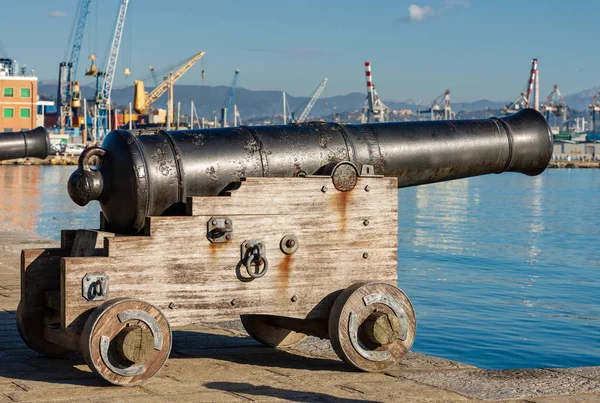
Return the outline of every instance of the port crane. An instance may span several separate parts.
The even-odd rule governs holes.
[[[502,114],[506,115],[515,113],[522,109],[532,107],[531,102],[531,95],[534,94],[533,107],[537,110],[539,110],[539,82],[538,59],[532,59],[532,65],[529,76],[528,82],[524,90],[515,101],[501,109]]]
[[[592,125],[591,129],[592,133],[596,133],[599,128],[596,123],[596,116],[599,111],[600,113],[600,87],[598,91],[592,100],[591,104],[589,106],[590,111],[591,115]]]
[[[373,83],[371,71],[371,66],[369,61],[364,61],[367,89],[367,97],[362,109],[362,119],[363,123],[370,122],[386,122],[388,119],[389,109],[380,98]]]
[[[170,89],[170,96],[169,109],[168,113],[172,116],[172,90],[173,84],[191,68],[206,52],[202,51],[197,53],[187,60],[174,72],[169,72],[169,75],[159,85],[153,68],[150,69],[152,73],[153,78],[157,84],[155,87],[150,93],[146,93],[144,89],[144,80],[134,80],[134,108],[136,112],[146,114],[151,109],[152,105],[156,101]]]
[[[547,121],[549,121],[551,114],[558,117],[562,117],[562,125],[567,127],[569,120],[569,111],[570,109],[561,94],[557,84],[555,84],[552,91],[547,98],[542,108]]]
[[[326,77],[313,92],[309,98],[308,98],[302,103],[292,112],[290,114],[290,123],[302,123],[305,121],[316,102],[325,88],[327,84],[328,79]],[[287,110],[288,112],[289,107],[287,99],[287,95],[284,91],[282,94],[283,106],[283,123],[286,124],[288,119]],[[297,119],[296,116],[301,109],[302,111]]]
[[[241,120],[237,106],[235,103],[235,93],[237,86],[240,70],[236,68],[234,75],[229,95],[221,111],[221,121],[222,127],[228,127],[229,113],[231,111],[233,111],[232,115],[233,117],[233,127],[238,126],[238,124],[241,124]]]
[[[81,0],[78,5],[73,27],[71,34],[69,43],[71,43],[69,55],[69,46],[65,52],[64,61],[59,64],[59,72],[57,102],[57,126],[61,128],[77,126],[79,122],[73,122],[74,112],[81,107],[81,94],[78,83],[76,79],[78,65],[91,0]]]
[[[107,59],[106,67],[104,71],[99,71],[94,64],[96,56],[91,54],[92,65],[86,73],[86,76],[96,76],[96,91],[94,105],[95,110],[94,113],[93,136],[95,141],[101,141],[108,132],[109,128],[108,121],[112,89],[119,53],[129,2],[129,0],[121,0],[118,12],[113,36]]]
[[[433,102],[430,107],[426,110],[419,110],[418,113],[426,113],[430,114],[431,120],[448,120],[452,119],[452,113],[450,97],[450,90],[446,88],[445,92],[433,100]]]
[[[310,112],[318,99],[327,85],[328,79],[324,78],[317,88],[313,92],[310,97],[297,108],[291,115],[292,119],[290,120],[294,123],[301,123],[305,122]],[[302,109],[300,116],[296,119],[296,113]]]

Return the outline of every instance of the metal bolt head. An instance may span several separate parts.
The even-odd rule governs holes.
[[[327,192],[327,187],[325,186],[324,185],[321,189],[321,190],[323,193]]]
[[[85,279],[87,279],[85,280],[89,282],[90,281],[90,277],[88,275]]]
[[[363,222],[364,226],[368,226],[370,223],[371,222],[367,219],[366,218]]]
[[[175,308],[175,304],[172,302],[170,303],[169,303],[168,307],[169,309],[173,309]]]
[[[286,246],[289,248],[293,248],[296,244],[295,240],[293,239],[288,239],[286,243]]]
[[[214,226],[218,225],[217,224],[217,222],[218,221],[214,220],[210,223]]]
[[[368,259],[370,255],[369,254],[368,252],[364,252],[362,256],[364,259]]]
[[[228,219],[226,219],[225,222],[226,225],[228,225],[232,222]]]
[[[230,302],[232,306],[235,306],[237,302],[236,299],[234,299]]]
[[[231,234],[226,234],[225,237],[226,240],[230,240],[231,238]]]
[[[367,184],[364,188],[365,191],[368,192],[370,191],[370,186],[368,185]]]
[[[293,295],[291,298],[292,303],[293,302],[296,302],[298,300],[298,296],[297,295]]]

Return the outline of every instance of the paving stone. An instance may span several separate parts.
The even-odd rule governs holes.
[[[97,399],[90,400],[90,402],[99,403],[168,403],[172,402],[183,403],[206,403],[211,402],[218,403],[241,402],[248,402],[248,399],[234,394],[224,392],[210,391],[211,392],[182,393],[178,393],[171,396],[153,396],[121,397],[113,397],[105,399]]]
[[[236,382],[228,381],[226,382],[215,382],[206,384],[207,387],[219,390],[228,391],[252,401],[263,402],[288,401],[307,402],[345,402],[349,403],[360,402],[370,403],[371,402],[378,402],[381,400],[373,400],[367,397],[362,394],[352,393],[339,388],[334,390],[322,388],[314,384],[311,390],[303,390],[295,387],[291,390],[290,385],[266,385],[261,383],[251,382]]]
[[[474,366],[446,359],[413,352],[409,352],[395,368],[385,372],[393,376],[398,372],[402,372],[406,370],[415,370],[419,371],[430,370],[470,369],[474,369]]]
[[[600,395],[596,394],[582,394],[584,395],[568,396],[560,396],[540,397],[532,399],[531,402],[536,403],[596,403],[600,402]]]
[[[78,401],[91,399],[108,398],[114,396],[124,396],[131,397],[148,396],[148,392],[139,387],[130,387],[126,388],[112,387],[78,387],[69,386],[47,391],[34,391],[32,392],[26,391],[5,393],[13,402],[44,402],[51,401],[56,402],[74,400]]]
[[[584,377],[600,381],[600,366],[596,366],[592,367],[586,367],[566,368],[562,368],[550,369],[553,371],[561,372]]]
[[[392,381],[387,380],[383,380],[367,382],[350,382],[342,384],[340,386],[360,391],[366,396],[375,397],[384,401],[400,401],[404,402],[408,401],[429,402],[468,402],[470,399],[453,392],[427,386],[416,382],[403,379],[397,379]]]
[[[458,393],[462,395],[483,400],[493,400],[527,398],[548,395],[571,395],[595,392],[600,394],[600,382],[573,375],[541,369],[530,369],[526,370],[472,370],[429,372],[406,372],[402,377],[422,383]]]

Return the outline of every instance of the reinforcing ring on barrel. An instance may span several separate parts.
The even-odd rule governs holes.
[[[254,243],[253,245],[247,245],[252,243],[250,242],[245,242],[246,246],[249,246],[246,253],[246,257],[244,261],[244,265],[249,276],[253,278],[258,278],[263,277],[266,273],[268,269],[268,261],[266,257],[262,254],[261,249],[262,244],[258,243]],[[252,270],[252,265],[256,265],[257,271]],[[259,269],[262,261],[263,265],[262,271]]]

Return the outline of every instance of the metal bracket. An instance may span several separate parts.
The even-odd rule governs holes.
[[[227,217],[213,217],[208,220],[207,225],[207,237],[211,243],[225,243],[231,240],[233,233],[233,229],[232,220]]]
[[[109,294],[109,280],[108,276],[104,273],[88,273],[83,277],[82,282],[82,295],[86,300],[91,301],[99,301],[107,299]]]
[[[261,255],[264,256],[266,255],[266,247],[263,241],[261,240],[247,240],[242,243],[241,248],[241,259],[243,260],[247,257],[248,251],[257,246]]]
[[[373,165],[363,164],[361,166],[361,170],[360,177],[365,177],[380,178],[385,177],[382,175],[377,175],[375,174],[375,170]]]
[[[299,245],[299,241],[297,237],[292,234],[288,234],[284,236],[280,242],[280,247],[283,253],[290,255],[294,253],[298,250]]]

